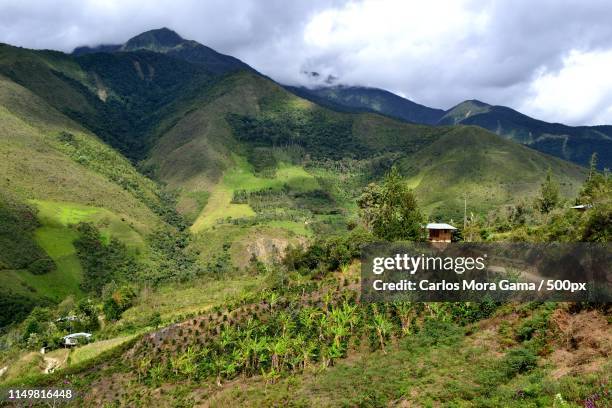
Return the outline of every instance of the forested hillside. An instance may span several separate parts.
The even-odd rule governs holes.
[[[408,303],[369,304],[360,300],[360,249],[379,240],[426,240],[424,224],[437,221],[457,225],[453,241],[608,242],[610,238],[610,176],[599,171],[595,155],[587,168],[517,143],[513,138],[459,121],[433,127],[438,111],[393,99],[395,108],[418,109],[415,117],[385,110],[387,94],[361,89],[355,98],[343,89],[330,105],[302,98],[236,59],[163,29],[146,32],[118,45],[78,48],[73,54],[0,46],[0,385],[58,386],[66,383],[79,392],[73,406],[122,405],[261,406],[297,404],[305,406],[460,405],[498,406],[511,397],[513,406],[557,404],[558,399],[576,404],[594,395],[609,377],[609,310],[605,305],[503,304],[486,299],[479,303]],[[62,347],[65,335],[75,332],[92,333],[91,342],[72,348]],[[360,108],[379,101],[381,109]],[[466,373],[472,381],[461,382],[459,373]],[[569,208],[582,203],[584,212]],[[590,326],[572,326],[586,319]]]

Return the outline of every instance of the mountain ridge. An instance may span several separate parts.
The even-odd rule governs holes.
[[[535,197],[548,167],[559,181],[563,195],[573,196],[586,176],[585,169],[516,144],[477,126],[434,126],[410,123],[373,112],[338,112],[295,95],[277,83],[249,68],[214,73],[217,61],[189,62],[190,55],[168,53],[182,47],[184,39],[164,31],[135,37],[132,51],[82,53],[76,56],[55,51],[35,51],[6,45],[0,46],[0,125],[8,131],[1,136],[0,153],[9,158],[0,163],[7,180],[3,187],[25,203],[40,209],[42,248],[54,255],[50,242],[61,241],[69,255],[52,257],[65,280],[55,279],[78,294],[83,270],[72,243],[79,235],[71,225],[84,221],[95,222],[108,238],[117,235],[154,266],[160,261],[146,255],[158,253],[149,243],[151,232],[159,228],[189,227],[189,249],[204,266],[220,258],[235,266],[249,259],[255,237],[260,248],[288,245],[311,236],[324,236],[346,230],[350,220],[358,217],[355,199],[368,183],[379,180],[395,164],[415,191],[426,216],[441,219],[457,219],[463,210],[462,196],[467,192],[473,199],[469,209],[481,214],[512,202],[514,196]],[[38,302],[46,298],[43,294],[67,295],[66,290],[49,285],[23,271],[3,271],[5,281],[36,285]],[[157,279],[156,270],[147,270],[146,279]],[[17,286],[18,292],[29,296],[23,286]]]
[[[211,48],[192,40],[187,40],[183,38],[173,30],[163,27],[163,28],[150,30],[139,34],[131,38],[122,44],[107,44],[93,47],[85,46],[77,47],[73,50],[72,55],[79,56],[102,52],[108,53],[138,51],[144,50],[164,54],[196,64],[206,65],[207,69],[216,74],[221,74],[229,72],[234,72],[241,69],[254,70],[249,65],[232,56],[226,55],[218,52]]]
[[[336,85],[331,87],[322,86],[310,89],[305,87],[286,87],[291,91],[300,96],[333,109],[348,112],[375,112],[411,123],[417,123],[433,125],[475,125],[544,153],[568,160],[583,166],[588,166],[593,153],[597,153],[599,157],[598,167],[602,169],[612,167],[612,125],[584,126],[570,126],[560,123],[551,123],[532,118],[509,107],[493,105],[474,99],[464,101],[445,111],[428,107],[381,89]],[[376,97],[364,97],[363,88]]]

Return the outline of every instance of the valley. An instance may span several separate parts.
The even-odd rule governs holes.
[[[432,221],[457,225],[452,241],[610,242],[612,183],[606,170],[610,159],[607,130],[564,128],[552,133],[530,134],[534,119],[520,116],[528,124],[518,130],[517,112],[475,102],[444,111],[415,104],[390,93],[350,87],[317,91],[284,87],[232,56],[224,55],[165,28],[142,33],[123,44],[77,48],[72,54],[0,44],[0,363],[0,386],[71,386],[80,393],[73,406],[387,406],[553,406],[558,400],[577,406],[610,384],[610,305],[549,303],[502,304],[485,299],[479,303],[367,303],[360,300],[360,249],[380,240],[426,240],[424,226]],[[73,332],[92,334],[90,342],[69,348],[64,337]],[[490,116],[500,111],[510,116],[494,130]],[[563,152],[558,152],[557,136],[567,134]],[[600,162],[588,162],[596,149]],[[584,211],[571,208],[577,204],[589,205]]]

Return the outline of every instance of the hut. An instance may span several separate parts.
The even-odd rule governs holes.
[[[73,333],[63,337],[64,346],[75,346],[80,344],[84,344],[90,341],[92,336],[92,334],[88,333],[80,332],[78,333]]]
[[[443,223],[430,223],[425,227],[428,231],[428,241],[433,242],[451,242],[452,232],[457,229],[453,226],[449,224]]]

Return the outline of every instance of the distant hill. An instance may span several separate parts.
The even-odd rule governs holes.
[[[557,123],[550,123],[535,119],[507,107],[490,105],[476,100],[471,100],[463,102],[447,111],[444,116],[440,119],[439,124],[464,124],[480,126],[508,139],[517,141],[539,151],[583,165],[588,165],[591,156],[594,152],[598,153],[600,168],[612,168],[612,126],[582,126],[572,127]]]
[[[142,33],[130,39],[125,43],[121,45],[102,45],[94,47],[77,47],[72,54],[78,56],[88,54],[104,52],[108,53],[110,52],[149,51],[161,53],[193,63],[204,65],[211,72],[217,74],[231,72],[243,69],[252,69],[251,67],[238,59],[234,57],[222,54],[195,41],[183,39],[175,32],[167,28],[161,28]]]
[[[445,114],[445,110],[431,108],[414,102],[382,89],[354,86],[344,86],[340,85],[331,87],[320,87],[312,89],[304,87],[286,87],[291,91],[300,96],[333,109],[340,107],[351,108],[355,110],[377,112],[391,117],[409,122],[434,125]]]
[[[531,148],[584,166],[588,165],[592,154],[596,152],[599,157],[598,165],[600,169],[612,167],[612,126],[580,126],[574,127],[556,123],[550,123],[535,119],[507,107],[490,105],[477,100],[465,101],[446,111],[426,107],[382,89],[335,85],[310,89],[303,87],[287,87],[292,93],[324,106],[343,112],[358,112],[369,111],[378,113],[408,122],[435,125],[455,125],[460,124],[480,126],[503,137],[526,145]]]

